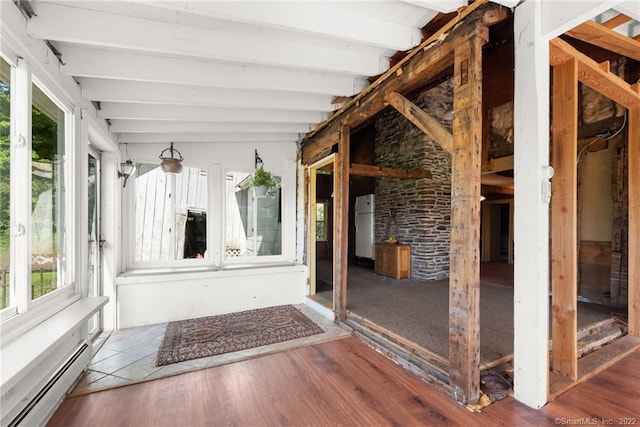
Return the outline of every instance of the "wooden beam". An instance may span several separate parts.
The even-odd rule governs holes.
[[[583,41],[605,49],[623,56],[637,60],[640,60],[640,42],[629,37],[623,35],[603,25],[590,20],[588,20],[565,33],[570,36]]]
[[[446,151],[451,154],[453,153],[453,135],[436,120],[419,107],[397,92],[391,92],[385,96],[385,100],[405,117],[442,147]]]
[[[618,14],[612,18],[602,23],[601,25],[607,28],[612,29],[617,27],[631,20],[632,19],[628,16],[624,14]]]
[[[477,37],[469,40],[455,50],[454,75],[454,109],[456,117],[453,123],[454,147],[452,159],[452,178],[449,299],[449,361],[450,367],[449,382],[457,402],[466,403],[477,401],[479,397],[479,367],[480,353],[479,330],[479,277],[481,156],[482,136],[482,50],[483,40]]]
[[[411,178],[415,179],[424,178],[432,178],[432,173],[428,170],[412,170],[396,169],[371,165],[355,164],[351,164],[349,171],[350,175],[392,178]]]
[[[628,313],[629,335],[640,336],[640,108],[628,110],[628,225]],[[633,88],[640,93],[640,85],[636,83]]]
[[[506,187],[502,187],[487,185],[481,185],[481,191],[482,195],[486,197],[488,195],[495,194],[507,196],[514,196],[515,192],[514,188]],[[487,199],[491,199],[488,196]]]
[[[334,135],[341,122],[355,128],[387,106],[383,96],[391,92],[406,93],[424,85],[450,67],[453,62],[453,51],[457,45],[470,37],[480,37],[485,40],[489,39],[487,25],[493,25],[507,18],[510,14],[509,9],[495,5],[488,5],[479,10],[488,1],[479,0],[462,10],[459,15],[413,50],[397,64],[389,69],[348,103],[321,124],[313,131],[307,134],[302,143],[303,163],[309,163],[308,149],[313,145],[316,152],[326,150],[327,144],[331,144],[335,139],[323,137],[323,133],[328,132]]]
[[[551,235],[552,245],[552,320],[553,370],[566,376],[575,381],[577,377],[577,159],[578,69],[578,61],[572,60],[553,67],[552,122],[552,163],[555,173],[552,182],[552,231]]]
[[[509,155],[511,156],[506,156],[498,158],[490,159],[488,163],[488,168],[481,173],[488,174],[510,170],[514,169],[514,155]]]
[[[599,64],[577,50],[564,40],[557,38],[550,41],[550,65],[558,65],[567,61],[572,57],[576,59],[578,66],[578,77],[579,81],[601,94],[609,98],[627,108],[640,108],[640,94],[632,90],[629,84],[620,78],[611,73],[607,73],[601,68]]]
[[[350,127],[342,125],[340,132],[339,145],[337,157],[336,174],[334,182],[334,199],[335,203],[334,214],[334,251],[335,265],[333,274],[334,292],[334,309],[337,320],[342,321],[346,319],[347,311],[347,283],[348,249],[349,201],[349,175],[350,153]]]

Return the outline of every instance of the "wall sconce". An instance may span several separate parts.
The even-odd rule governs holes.
[[[118,178],[124,178],[123,184],[123,188],[125,188],[128,179],[135,170],[136,166],[135,165],[130,158],[124,162],[120,162],[120,170],[118,170]]]
[[[184,159],[180,152],[173,148],[173,142],[171,142],[170,147],[162,151],[159,157],[161,160],[161,168],[165,173],[170,174],[179,174],[182,170],[182,163],[181,163]],[[169,150],[169,156],[164,154]],[[174,154],[175,152],[180,157],[175,157]]]

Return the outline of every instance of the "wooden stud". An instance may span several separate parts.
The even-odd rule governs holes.
[[[627,22],[632,19],[628,16],[623,14],[618,14],[612,18],[602,23],[601,25],[607,28],[612,29],[617,27]]]
[[[566,34],[580,40],[632,59],[640,60],[640,42],[617,32],[603,25],[590,20],[587,20],[582,24],[568,31]]]
[[[480,194],[482,127],[482,39],[475,37],[455,49],[454,76],[454,109],[456,113],[453,124],[454,146],[452,161],[452,178],[449,299],[449,360],[450,368],[449,383],[457,401],[463,403],[475,402],[479,397],[479,367],[480,353],[479,330],[479,298]]]
[[[488,163],[488,170],[483,170],[483,174],[488,174],[510,170],[514,169],[514,155],[509,155],[511,156],[506,156],[498,158],[490,159]]]
[[[578,69],[578,63],[575,59],[553,67],[552,124],[552,162],[555,172],[552,182],[552,197],[551,201],[552,217],[552,320],[553,370],[566,376],[575,381],[577,377],[577,159]]]
[[[640,336],[640,108],[628,110],[628,237],[628,322],[630,335]],[[633,89],[640,93],[640,84],[633,84]]]
[[[347,313],[347,302],[348,240],[349,208],[349,175],[350,153],[350,127],[343,125],[340,131],[339,145],[337,158],[336,175],[334,182],[334,200],[335,204],[334,213],[334,256],[335,264],[333,276],[334,290],[334,308],[337,320],[345,321]]]
[[[406,170],[375,166],[376,165],[350,164],[350,175],[393,178],[411,178],[415,179],[424,178],[432,178],[432,173],[428,170]]]
[[[405,117],[442,147],[446,151],[451,154],[453,153],[453,137],[449,131],[441,125],[439,121],[433,118],[423,110],[400,94],[396,92],[392,92],[385,96],[385,100]]]
[[[630,85],[620,78],[613,74],[603,71],[599,64],[587,56],[583,54],[562,39],[557,38],[550,41],[550,64],[554,66],[575,58],[578,64],[578,77],[579,81],[601,94],[609,98],[627,108],[640,108],[640,94],[631,89]]]

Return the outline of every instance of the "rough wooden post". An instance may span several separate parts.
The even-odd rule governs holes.
[[[480,195],[482,121],[482,38],[475,35],[455,49],[454,70],[454,119],[453,123],[454,147],[452,159],[452,204],[450,254],[449,325],[449,361],[450,365],[449,382],[456,400],[462,403],[475,402],[479,397],[479,373],[480,353],[479,330],[479,261]]]
[[[577,158],[578,73],[577,60],[571,59],[553,67],[552,124],[552,165],[555,172],[552,182],[552,260],[551,264],[552,276],[552,320],[553,370],[567,376],[573,380],[577,380]]]
[[[340,135],[338,145],[338,149],[336,175],[334,182],[334,198],[335,206],[334,237],[335,265],[333,274],[334,292],[334,308],[337,320],[341,321],[346,319],[347,280],[348,262],[348,235],[349,213],[349,179],[350,157],[350,127],[342,125],[340,129]]]

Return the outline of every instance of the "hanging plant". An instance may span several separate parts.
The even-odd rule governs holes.
[[[263,169],[263,167],[259,167],[254,173],[251,182],[252,187],[259,187],[264,186],[267,190],[279,187],[280,185],[279,181],[274,177],[272,173]]]

